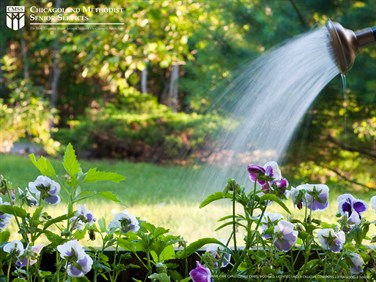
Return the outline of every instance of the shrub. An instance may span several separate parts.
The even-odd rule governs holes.
[[[53,111],[49,107],[49,103],[42,99],[40,95],[39,96],[41,90],[25,80],[20,83],[15,83],[10,85],[12,92],[8,100],[0,99],[0,152],[9,152],[15,142],[21,138],[28,137],[33,141],[42,145],[45,151],[50,154],[55,154],[59,144],[51,138],[51,125],[54,121]]]
[[[117,158],[124,157],[134,159],[147,159],[159,161],[183,158],[195,151],[203,148],[210,143],[210,134],[214,133],[221,127],[222,121],[219,117],[212,115],[204,115],[172,112],[167,106],[159,104],[155,98],[146,94],[141,94],[135,90],[128,90],[126,93],[107,103],[102,107],[91,108],[87,110],[86,114],[78,120],[71,123],[71,128],[62,130],[57,136],[63,142],[72,142],[79,150],[89,150],[94,157],[113,157]]]

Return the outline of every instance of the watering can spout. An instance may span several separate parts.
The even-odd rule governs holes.
[[[356,55],[361,47],[368,45],[372,43],[376,42],[376,26],[368,28],[355,32],[351,30],[345,28],[340,24],[329,20],[327,23],[327,28],[329,32],[330,42],[330,47],[336,63],[338,67],[342,74],[346,74],[347,72],[352,66],[354,62]]]

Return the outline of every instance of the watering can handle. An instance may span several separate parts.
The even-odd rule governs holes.
[[[355,34],[356,35],[359,46],[360,47],[362,47],[370,44],[375,42],[376,40],[376,26],[372,27],[371,27],[360,30],[361,31],[356,31]]]

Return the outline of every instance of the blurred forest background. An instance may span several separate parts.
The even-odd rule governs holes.
[[[226,125],[226,111],[210,107],[241,66],[271,48],[295,36],[324,25],[328,19],[339,22],[345,27],[354,30],[376,25],[376,2],[372,0],[353,1],[349,0],[180,0],[160,0],[138,1],[134,0],[76,1],[72,0],[40,1],[1,1],[0,74],[0,153],[9,152],[15,142],[26,141],[40,144],[47,155],[57,155],[69,141],[82,156],[93,158],[112,158],[146,162],[188,164],[204,162],[214,143],[211,136]],[[307,113],[284,159],[285,170],[292,176],[310,181],[333,181],[363,189],[376,188],[375,178],[376,172],[376,46],[362,49],[347,77],[345,100],[340,77],[332,81],[323,91]],[[125,22],[123,30],[30,30],[28,25],[19,32],[5,28],[5,5],[21,5],[43,7],[114,7],[125,8],[123,13],[90,15],[90,19],[99,22]]]

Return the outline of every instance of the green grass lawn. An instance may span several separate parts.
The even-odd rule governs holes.
[[[87,185],[83,189],[99,191],[113,191],[123,202],[119,204],[98,198],[89,199],[86,203],[87,207],[93,211],[97,218],[105,217],[108,223],[115,214],[126,208],[137,217],[149,221],[155,225],[169,228],[171,233],[175,235],[181,235],[189,242],[203,237],[214,236],[218,238],[226,239],[230,232],[228,228],[215,233],[215,228],[219,226],[217,219],[231,213],[231,203],[225,200],[221,203],[210,205],[202,209],[198,207],[200,202],[213,191],[208,191],[196,184],[202,168],[191,166],[172,166],[141,163],[134,163],[126,161],[80,161],[84,172],[91,167],[95,167],[99,170],[116,172],[126,176],[125,181],[119,183],[103,182],[96,184]],[[25,188],[29,181],[34,181],[40,173],[26,156],[0,155],[0,174],[4,175],[12,181],[14,187]],[[336,218],[337,206],[336,200],[339,195],[349,191],[345,188],[333,185],[328,185],[330,189],[330,207],[324,212],[315,212],[315,217],[328,222],[335,222]],[[63,203],[49,209],[51,215],[60,215],[65,213],[65,207]],[[368,204],[370,197],[376,193],[367,193],[360,191],[356,192],[352,191],[353,196],[364,199]],[[58,174],[63,174],[61,160],[50,159]],[[291,200],[287,200],[288,206],[295,216],[302,217],[302,212],[294,209]],[[269,211],[280,212],[287,217],[288,215],[274,204]],[[366,215],[371,220],[376,219],[374,211],[370,208]],[[250,182],[246,188],[250,190]],[[222,190],[223,186],[217,189]]]
[[[126,208],[133,214],[141,219],[147,220],[155,225],[169,228],[172,234],[181,235],[190,242],[201,237],[214,236],[226,237],[228,231],[214,232],[217,225],[216,220],[230,212],[230,205],[214,205],[205,209],[199,209],[199,204],[210,192],[203,191],[195,185],[200,168],[192,166],[176,166],[158,165],[143,163],[134,163],[126,161],[80,161],[84,172],[95,166],[98,170],[116,172],[126,176],[125,180],[119,183],[103,182],[92,184],[85,184],[82,190],[113,191],[123,202],[119,204],[99,198],[93,198],[85,202],[88,208],[93,210],[97,218],[105,217],[108,223],[115,214]],[[0,155],[0,173],[8,178],[15,187],[26,188],[29,181],[34,181],[40,173],[31,162],[27,156],[9,155]],[[59,215],[66,212],[63,203],[49,209],[50,215]],[[64,174],[60,159],[56,160],[49,158],[58,174]]]

